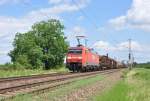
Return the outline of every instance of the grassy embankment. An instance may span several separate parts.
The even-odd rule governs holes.
[[[124,75],[124,79],[118,82],[118,84],[117,84],[109,90],[105,91],[102,95],[98,94],[97,95],[93,97],[93,101],[150,101],[150,65],[146,64],[142,64],[144,65],[138,65],[137,68],[132,69],[134,70],[129,71]]]
[[[5,67],[1,67],[0,65],[0,78],[7,77],[22,76],[34,75],[39,74],[51,73],[60,72],[69,72],[67,71],[69,70],[64,67],[59,68],[55,69],[48,70],[38,69],[7,69],[9,68],[5,69]]]
[[[55,101],[56,99],[60,99],[59,100],[65,96],[65,95],[70,94],[70,93],[79,89],[82,87],[83,87],[94,84],[95,83],[100,80],[103,80],[104,77],[100,75],[97,75],[97,76],[86,79],[76,79],[76,82],[71,83],[63,86],[61,86],[54,90],[46,93],[41,94],[37,96],[30,94],[19,96],[18,96],[11,100],[12,101]]]

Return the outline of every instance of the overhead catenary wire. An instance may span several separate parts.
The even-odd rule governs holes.
[[[86,17],[93,26],[94,27],[97,29],[99,28],[95,22],[83,11],[78,3],[74,0],[72,0],[72,4],[73,2],[74,4],[79,10],[82,15]]]

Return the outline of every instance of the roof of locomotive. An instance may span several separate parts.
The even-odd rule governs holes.
[[[83,49],[91,51],[91,52],[96,54],[98,53],[92,50],[94,49],[91,49],[82,45],[81,46],[71,47],[68,49]]]
[[[80,45],[81,46],[71,47],[68,49],[90,49],[84,46]]]

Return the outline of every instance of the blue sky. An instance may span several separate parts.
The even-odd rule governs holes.
[[[76,44],[75,35],[85,35],[88,39],[88,46],[95,49],[101,55],[109,53],[110,56],[119,60],[128,60],[128,39],[131,38],[132,40],[132,48],[135,59],[135,61],[139,62],[143,62],[150,61],[150,20],[150,14],[147,13],[150,11],[150,0],[72,0],[14,0],[1,0],[0,3],[0,64],[7,63],[5,62],[10,62],[10,58],[7,55],[9,51],[13,49],[12,44],[14,36],[16,32],[23,32],[28,31],[31,27],[31,25],[38,21],[45,20],[51,18],[55,18],[60,20],[65,26],[65,36],[67,36],[71,46],[73,46]]]

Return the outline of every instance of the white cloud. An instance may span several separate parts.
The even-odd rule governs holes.
[[[8,51],[2,51],[1,49],[0,54],[0,55],[4,55],[8,54]]]
[[[120,16],[110,20],[109,22],[111,26],[112,26],[117,29],[128,28],[132,28],[141,29],[146,31],[150,31],[150,13],[147,12],[150,12],[150,0],[133,0],[133,2],[130,8],[125,15]]]
[[[128,49],[129,43],[128,41],[117,43],[119,44],[113,45],[112,43],[105,41],[100,41],[96,42],[93,46],[95,48],[101,53],[98,54],[102,55],[108,53],[109,53],[110,57],[114,57],[120,60],[127,60],[128,58]],[[146,44],[143,44],[136,41],[132,41],[132,45],[131,45],[134,58],[135,56],[135,61],[138,62],[142,62],[149,61],[150,57],[150,45]]]
[[[9,17],[4,16],[0,16],[0,37],[1,37],[7,34],[12,35],[14,35],[15,32],[21,31],[25,31],[29,29],[33,23],[37,22],[38,21],[45,20],[51,18],[61,19],[59,18],[59,14],[66,12],[72,12],[77,11],[80,9],[74,5],[70,4],[59,4],[61,5],[57,5],[49,8],[44,8],[36,11],[32,11],[30,12],[26,15],[21,18]],[[80,7],[84,8],[85,6],[85,4],[80,4]]]
[[[17,4],[24,3],[22,4],[28,3],[31,1],[29,0],[0,0],[0,5],[11,4]]]
[[[60,14],[64,13],[68,13],[78,11],[80,9],[81,9],[85,8],[88,4],[87,1],[89,0],[80,0],[79,3],[80,7],[79,9],[76,5],[69,3],[65,3],[63,2],[56,5],[54,5],[48,8],[42,8],[38,10],[32,11],[31,11],[27,14],[23,16],[18,18],[19,17],[4,16],[0,16],[0,48],[5,43],[9,44],[8,48],[8,52],[11,48],[12,50],[12,47],[10,47],[12,41],[14,37],[16,32],[24,32],[30,29],[31,25],[36,22],[43,20],[48,20],[46,19],[54,18],[62,20],[64,20],[60,18]],[[0,54],[1,52],[0,56],[1,55],[5,53],[6,55],[6,52],[3,52],[3,49],[0,49]],[[8,3],[8,1],[12,2],[9,0],[7,0]],[[20,1],[21,3],[21,0],[17,0]],[[78,30],[79,32],[79,29]]]
[[[49,0],[49,3],[52,4],[57,4],[63,1],[64,0]]]
[[[58,5],[58,4],[61,4],[64,3],[64,4],[75,4],[75,5],[77,4],[79,8],[81,4],[85,4],[86,7],[86,4],[88,4],[91,0],[49,0],[49,2],[50,4]],[[77,3],[75,4],[75,3]],[[82,8],[82,7],[81,8]]]
[[[111,43],[104,41],[100,41],[96,42],[93,46],[94,47],[97,49],[111,51],[128,51],[129,46],[129,42],[128,41],[117,43],[119,44],[113,45]],[[140,42],[134,41],[132,41],[131,46],[133,51],[140,52],[150,52],[150,48],[148,48],[148,45],[144,45],[139,43]]]
[[[81,21],[82,20],[86,17],[82,16],[79,16],[77,20]]]
[[[4,16],[0,16],[0,36],[6,35],[8,33],[12,34],[13,33],[17,31],[28,30],[30,26],[34,23],[38,21],[45,20],[51,18],[55,18],[60,19],[59,16],[59,14],[63,13],[70,12],[78,11],[79,9],[79,8],[75,6],[77,5],[71,4],[61,3],[63,4],[56,5],[52,7],[39,9],[39,10],[29,12],[28,14],[20,18],[10,17]],[[80,7],[82,8],[86,7],[86,2],[82,2],[81,4],[80,2]]]
[[[142,45],[135,41],[132,41],[131,46],[133,51],[145,51],[142,49]],[[129,47],[129,42],[127,41],[125,42],[123,42],[117,45],[116,50],[121,50],[122,51],[123,50],[127,50]]]
[[[85,29],[83,27],[79,26],[74,26],[74,27],[66,32],[67,33],[69,34],[67,35],[68,39],[67,37],[68,41],[72,41],[72,40],[76,39],[76,36],[85,36],[86,38],[86,33],[87,33]]]
[[[75,26],[73,29],[73,32],[74,34],[85,35],[86,33],[85,29],[79,26]]]
[[[114,19],[109,20],[109,22],[111,26],[112,27],[116,29],[116,30],[120,30],[125,28],[126,22],[126,17],[125,16],[122,16],[118,17]]]
[[[85,37],[81,38],[80,42],[82,43],[80,44],[85,44],[85,40],[83,39],[87,38],[87,32],[85,28],[81,26],[75,26],[66,30],[65,31],[67,38],[68,43],[69,41],[70,46],[76,46],[77,44],[76,36],[83,36]]]
[[[114,50],[116,48],[112,46],[111,45],[109,42],[103,41],[99,41],[97,42],[92,46],[96,48],[96,49],[105,50]]]

